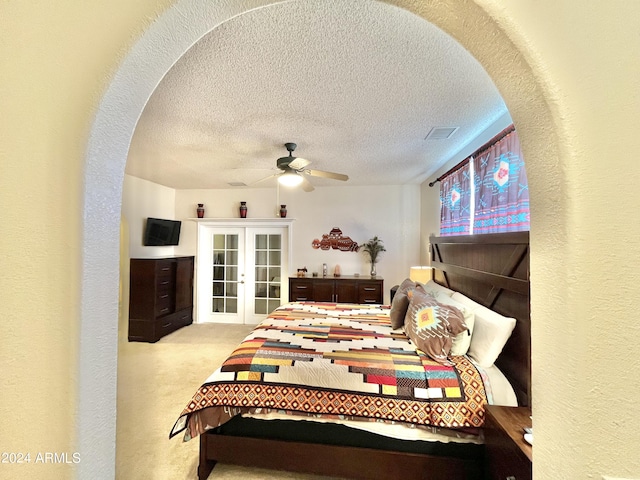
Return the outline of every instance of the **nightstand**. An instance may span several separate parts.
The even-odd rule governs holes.
[[[530,480],[532,476],[532,447],[524,439],[524,427],[532,427],[531,414],[531,409],[527,407],[507,407],[490,405],[486,407],[485,428],[486,465],[487,473],[486,478],[493,480]]]

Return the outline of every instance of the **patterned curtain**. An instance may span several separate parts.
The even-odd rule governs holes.
[[[474,159],[475,206],[473,234],[507,232],[529,230],[529,197],[528,184],[517,132],[513,131],[485,150],[476,155]]]
[[[457,170],[441,181],[440,186],[440,197],[441,211],[440,236],[467,235],[470,231],[470,226],[471,218],[470,211],[471,183],[469,162],[466,165]]]

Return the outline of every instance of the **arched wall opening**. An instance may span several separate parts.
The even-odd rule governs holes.
[[[152,25],[127,56],[118,70],[100,105],[91,131],[85,163],[83,246],[79,365],[78,448],[84,459],[78,467],[78,478],[114,477],[115,469],[115,420],[118,325],[119,241],[123,179],[130,141],[140,114],[157,84],[180,56],[205,34],[227,20],[250,10],[281,2],[265,0],[232,0],[221,4],[204,0],[180,0]],[[531,274],[533,311],[539,316],[538,303],[544,293],[538,290],[538,280],[551,270],[560,283],[564,277],[562,248],[557,247],[565,244],[566,232],[554,230],[554,238],[546,238],[538,233],[545,230],[545,219],[556,218],[554,224],[567,225],[557,219],[564,215],[557,197],[565,180],[554,164],[558,150],[551,110],[546,100],[550,94],[542,88],[524,57],[495,19],[475,3],[446,0],[428,3],[405,0],[391,0],[386,2],[408,10],[437,26],[454,38],[478,59],[499,89],[517,126],[526,158],[531,194],[532,228],[531,235],[532,257]],[[542,325],[533,328],[534,352],[536,332]],[[538,251],[552,252],[543,256],[534,255]],[[552,178],[548,171],[558,172]],[[555,248],[548,249],[550,241]]]

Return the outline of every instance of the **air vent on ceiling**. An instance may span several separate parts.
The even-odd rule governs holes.
[[[459,127],[434,127],[430,131],[425,138],[425,140],[429,139],[430,140],[435,140],[448,139],[457,131]]]
[[[244,187],[248,185],[242,182],[230,182],[227,184],[233,187]]]

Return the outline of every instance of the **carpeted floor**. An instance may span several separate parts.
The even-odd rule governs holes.
[[[185,327],[153,344],[126,341],[126,326],[122,326],[118,354],[117,432],[116,445],[116,479],[121,480],[177,480],[197,478],[198,440],[183,442],[182,437],[168,438],[169,431],[192,395],[200,385],[222,362],[249,332],[253,326],[212,324],[204,324]],[[247,479],[260,480],[293,479],[316,480],[329,478],[320,476],[293,474],[277,471],[245,468],[218,464],[209,478],[213,480]]]

